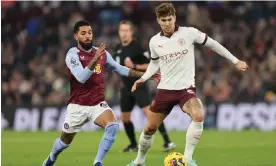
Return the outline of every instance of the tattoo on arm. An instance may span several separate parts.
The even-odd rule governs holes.
[[[128,76],[141,77],[143,76],[144,72],[141,72],[136,70],[130,69],[129,74]]]

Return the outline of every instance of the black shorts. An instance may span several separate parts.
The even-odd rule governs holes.
[[[121,90],[121,96],[120,103],[121,111],[124,112],[131,112],[135,105],[136,104],[141,108],[146,107],[144,106],[149,106],[151,102],[151,97],[149,89],[147,86],[142,86],[144,87],[138,87],[136,91],[132,92],[131,91],[124,87]]]

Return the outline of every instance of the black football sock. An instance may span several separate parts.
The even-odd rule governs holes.
[[[158,129],[162,136],[164,140],[165,144],[167,144],[171,142],[168,135],[163,122],[162,123],[159,127]]]
[[[125,122],[123,123],[124,125],[125,131],[130,141],[131,145],[136,146],[137,146],[136,138],[135,137],[134,126],[132,122],[130,120],[129,122]]]

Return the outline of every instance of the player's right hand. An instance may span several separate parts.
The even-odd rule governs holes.
[[[245,71],[249,68],[247,64],[246,63],[246,62],[240,60],[235,64],[237,69],[241,71]]]
[[[139,86],[143,84],[144,82],[144,80],[140,79],[139,79],[136,81],[135,82],[132,87],[131,91],[134,92],[137,88]]]
[[[161,74],[159,72],[155,74],[150,78],[153,80],[157,82],[158,84],[160,82],[161,78]]]
[[[105,46],[102,42],[100,46],[99,46],[97,51],[96,52],[94,59],[96,61],[98,61],[102,55],[103,54],[105,53]]]

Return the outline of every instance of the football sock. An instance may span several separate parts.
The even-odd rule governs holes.
[[[199,141],[200,138],[203,131],[203,122],[196,122],[192,121],[187,131],[186,136],[186,141],[185,150],[184,154],[185,158],[190,159],[192,159],[192,156],[196,146]]]
[[[94,165],[97,162],[102,162],[102,161],[106,154],[113,144],[115,140],[117,131],[119,126],[117,122],[109,122],[105,128],[105,132],[99,146],[98,151],[96,157],[94,161]]]
[[[163,121],[158,129],[162,136],[164,140],[165,144],[167,144],[171,142],[169,138],[166,130]]]
[[[132,122],[130,120],[129,122],[125,122],[123,123],[124,125],[125,131],[130,141],[131,145],[137,146],[137,144],[135,136],[134,126]]]
[[[60,153],[65,149],[68,147],[69,147],[69,145],[64,143],[65,142],[62,142],[60,138],[57,138],[54,143],[53,147],[50,154],[50,159],[53,161],[55,161]]]
[[[144,163],[145,161],[146,154],[149,149],[150,148],[152,144],[154,139],[154,135],[145,135],[143,131],[140,136],[139,143],[139,147],[137,156],[135,160],[134,159],[134,164],[136,164],[136,165]]]

